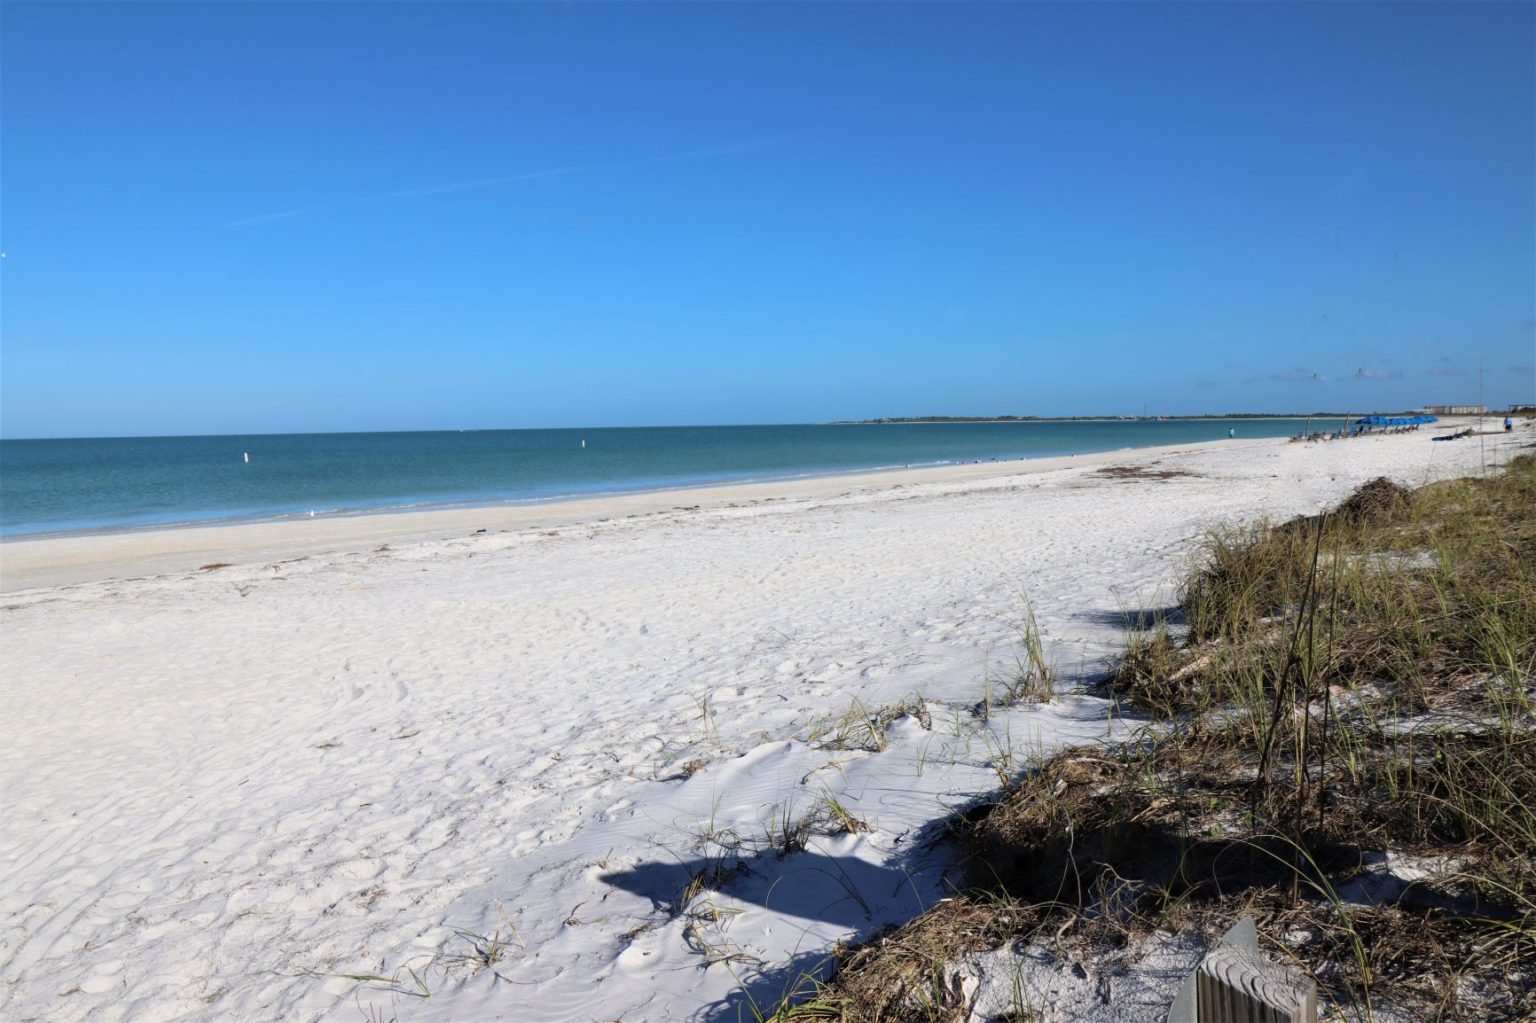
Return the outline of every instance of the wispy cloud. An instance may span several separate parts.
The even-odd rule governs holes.
[[[1465,376],[1467,372],[1464,368],[1452,366],[1436,366],[1427,370],[1427,375],[1439,377],[1460,377]]]
[[[282,212],[260,215],[230,222],[225,226],[236,227],[267,221],[296,217],[304,214],[307,210],[290,210]]]
[[[1246,379],[1244,383],[1276,382],[1283,383],[1325,383],[1327,378],[1323,373],[1301,368],[1288,371],[1271,373],[1266,375]]]
[[[1507,367],[1505,371],[1507,374],[1519,376],[1529,376],[1536,375],[1536,368],[1530,365],[1518,364]]]
[[[228,222],[226,227],[241,227],[264,222],[301,216],[346,205],[431,196],[502,186],[543,179],[672,164],[740,155],[778,145],[784,138],[767,138],[650,157],[614,162],[570,165],[513,174],[454,182],[426,187],[412,188],[315,204],[300,208],[248,217]]]
[[[1354,379],[1365,381],[1386,381],[1402,379],[1403,375],[1401,371],[1394,369],[1369,369],[1361,368],[1354,373]]]

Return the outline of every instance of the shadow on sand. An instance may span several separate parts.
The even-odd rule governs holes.
[[[1138,608],[1096,609],[1075,613],[1075,618],[1101,626],[1132,631],[1149,631],[1161,623],[1171,626],[1184,624],[1182,610],[1176,605],[1162,607]]]
[[[703,1008],[692,1017],[700,1023],[731,1023],[760,1020],[788,1001],[799,1001],[814,995],[814,981],[829,977],[834,964],[831,949],[839,941],[863,941],[880,930],[908,922],[947,894],[946,877],[956,862],[945,819],[930,823],[909,847],[912,851],[889,864],[870,863],[853,855],[835,855],[812,848],[781,857],[776,850],[729,852],[718,858],[702,857],[679,861],[648,862],[601,876],[602,881],[650,901],[658,910],[678,916],[688,908],[681,903],[696,879],[703,878],[707,888],[788,917],[779,926],[803,929],[800,943],[813,950],[795,954],[789,962],[761,972],[737,967],[739,985],[725,1000]]]

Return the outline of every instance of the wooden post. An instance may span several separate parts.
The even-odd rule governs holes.
[[[1211,951],[1195,974],[1195,998],[1201,1023],[1315,1023],[1317,1018],[1315,983],[1295,971],[1269,961],[1261,955],[1229,946],[1221,946]]]
[[[1316,988],[1314,981],[1292,968],[1271,962],[1258,952],[1256,929],[1251,919],[1244,918],[1225,934],[1179,991],[1168,1016],[1168,1023],[1315,1023],[1317,1016]]]

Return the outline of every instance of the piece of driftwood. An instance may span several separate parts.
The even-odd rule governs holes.
[[[1168,1014],[1168,1023],[1315,1023],[1317,1016],[1316,988],[1314,981],[1292,968],[1272,962],[1258,952],[1256,927],[1251,919],[1243,918],[1223,936],[1181,988]]]

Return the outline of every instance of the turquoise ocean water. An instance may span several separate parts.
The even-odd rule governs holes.
[[[229,522],[504,502],[526,502],[724,482],[811,476],[885,468],[1037,457],[1224,439],[1230,426],[1246,438],[1295,434],[1302,424],[1296,419],[1205,420],[861,425],[811,425],[476,431],[37,440],[0,440],[0,536],[15,537],[45,533],[146,528],[184,523]],[[1313,420],[1313,428],[1337,428],[1338,423]]]

